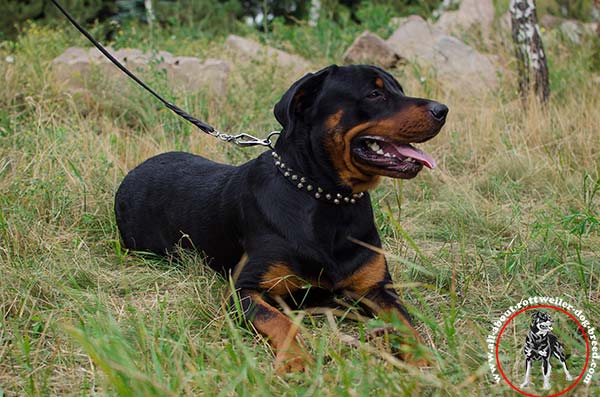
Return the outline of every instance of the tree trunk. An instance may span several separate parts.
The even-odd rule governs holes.
[[[592,7],[592,21],[596,23],[596,34],[600,35],[600,0],[594,0]]]
[[[321,5],[321,0],[312,0],[309,12],[309,26],[316,26],[318,22],[320,16],[322,4]]]
[[[536,8],[534,0],[511,0],[509,8],[511,16],[512,30],[512,35],[515,46],[519,76],[519,91],[522,98],[527,98],[531,89],[531,81],[533,80],[533,87],[536,94],[542,103],[547,103],[550,94],[548,68],[539,27],[537,21]],[[533,73],[533,77],[529,76]]]
[[[144,0],[144,5],[146,13],[146,15],[149,27],[152,31],[153,26],[153,22],[155,19],[155,17],[151,0]]]

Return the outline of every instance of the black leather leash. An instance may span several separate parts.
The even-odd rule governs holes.
[[[268,135],[266,139],[261,139],[245,133],[234,135],[223,134],[208,124],[197,119],[170,102],[166,100],[142,81],[123,65],[84,28],[55,0],[50,0],[80,32],[103,54],[116,66],[128,76],[145,89],[165,105],[169,109],[181,117],[193,124],[201,130],[208,134],[218,138],[224,141],[233,143],[237,145],[246,147],[259,145],[263,146],[272,147],[271,137],[280,134],[280,131],[273,131]]]

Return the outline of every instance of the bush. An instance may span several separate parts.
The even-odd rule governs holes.
[[[4,0],[2,12],[0,14],[0,40],[14,37],[17,33],[24,22],[28,20],[33,20],[54,19],[61,15],[59,11],[50,1],[44,0]],[[60,3],[78,20],[86,22],[91,22],[97,19],[103,19],[112,14],[116,11],[115,0],[61,0]]]

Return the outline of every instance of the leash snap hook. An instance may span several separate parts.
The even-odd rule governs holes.
[[[265,145],[265,141],[246,133],[240,133],[242,134],[235,135],[232,140],[235,144],[240,146],[245,147],[260,145]]]
[[[281,133],[278,131],[272,131],[265,139],[261,139],[246,133],[242,133],[231,137],[231,141],[235,144],[243,147],[258,146],[256,145],[265,146],[272,148],[272,143],[271,139],[274,135],[278,135]]]

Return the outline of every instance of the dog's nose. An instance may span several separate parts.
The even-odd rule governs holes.
[[[442,104],[436,102],[432,102],[428,107],[429,110],[433,117],[438,121],[444,121],[449,110],[448,107]]]

